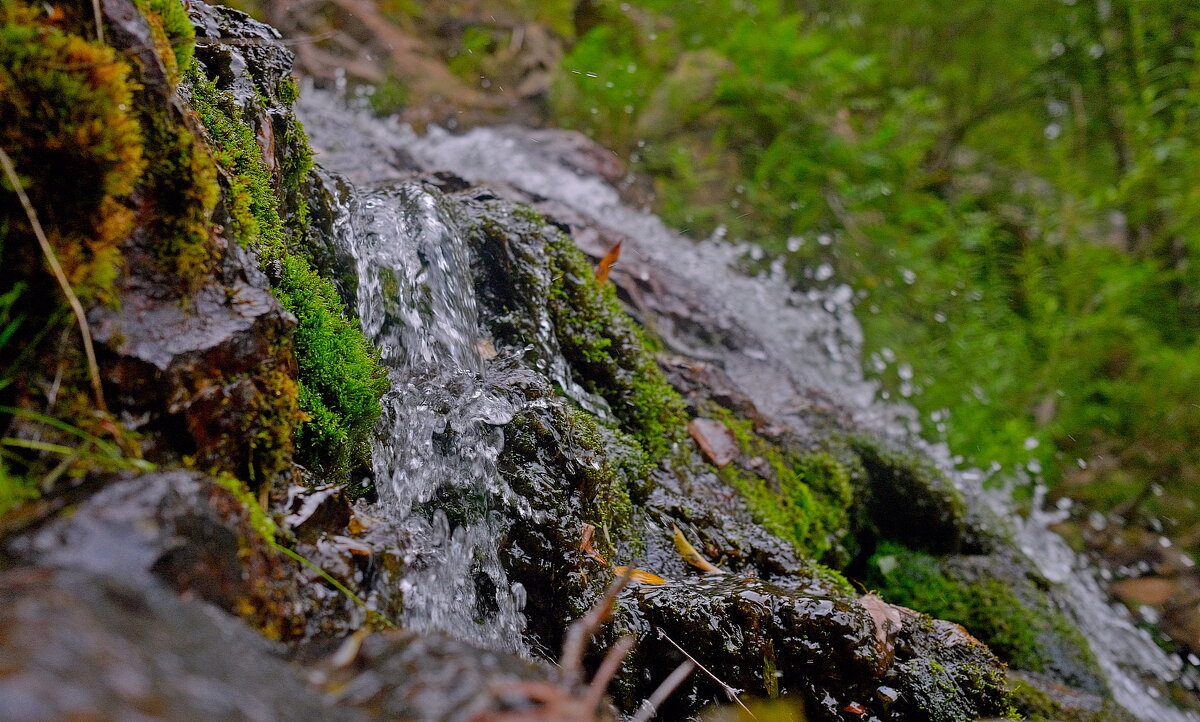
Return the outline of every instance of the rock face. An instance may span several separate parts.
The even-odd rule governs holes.
[[[233,10],[189,3],[207,84],[174,91],[178,68],[153,48],[155,28],[127,0],[103,0],[114,43],[143,59],[144,102],[161,101],[180,144],[216,174],[201,140],[224,142],[190,110],[202,100],[225,113],[224,138],[253,139],[221,180],[221,199],[194,193],[203,257],[193,265],[161,257],[167,191],[129,199],[142,215],[122,248],[128,268],[112,286],[120,305],[95,304],[90,315],[113,415],[138,451],[161,468],[77,468],[79,481],[53,486],[40,504],[19,507],[4,520],[5,569],[0,572],[0,657],[0,717],[43,721],[90,714],[119,719],[612,719],[603,683],[616,710],[631,714],[685,658],[699,662],[721,681],[694,673],[660,706],[663,719],[684,719],[729,700],[732,687],[747,697],[791,698],[814,720],[954,721],[1011,714],[1004,663],[961,626],[856,590],[843,575],[878,571],[889,584],[900,562],[962,587],[1003,566],[1021,608],[1036,607],[1038,579],[1016,556],[1003,556],[1004,528],[959,492],[929,461],[865,432],[823,394],[788,381],[753,332],[667,269],[628,256],[600,283],[590,262],[626,237],[562,205],[500,184],[488,188],[427,168],[398,148],[372,158],[438,204],[461,242],[479,312],[477,381],[512,411],[487,422],[503,443],[494,460],[505,489],[484,500],[435,495],[408,511],[373,503],[370,469],[347,475],[295,464],[293,434],[319,413],[298,411],[313,369],[299,340],[312,320],[285,311],[279,299],[292,254],[334,281],[310,293],[332,307],[359,294],[340,236],[351,186],[296,159],[307,146],[288,107],[290,54],[274,31]],[[502,570],[524,590],[525,638],[540,663],[486,650],[440,635],[403,630],[406,575],[422,563],[394,515],[429,511],[449,531],[471,513],[495,517]],[[635,640],[634,651],[591,686],[544,663],[566,645],[568,624],[588,614],[623,567],[637,571],[586,661],[593,669],[624,634]],[[1055,636],[1042,646],[1063,651],[1061,665],[1034,670],[1103,706],[1104,683],[1081,652]],[[538,133],[565,167],[619,177],[620,165],[579,136]],[[721,63],[700,57],[687,72],[715,79]],[[447,425],[431,441],[453,450],[456,430]]]
[[[232,618],[217,616],[212,609],[180,600],[168,591],[132,588],[109,576],[98,576],[76,571],[18,568],[0,572],[0,637],[3,641],[6,674],[0,677],[0,718],[24,722],[78,719],[237,720],[361,720],[352,710],[333,708],[295,674],[270,644]]]

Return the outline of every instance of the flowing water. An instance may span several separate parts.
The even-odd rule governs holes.
[[[355,260],[357,309],[366,333],[380,348],[392,381],[373,452],[373,469],[381,503],[413,539],[408,560],[414,570],[403,581],[404,625],[421,631],[438,630],[494,648],[524,652],[521,586],[509,584],[498,560],[495,540],[500,534],[493,501],[510,493],[494,467],[503,443],[501,426],[513,418],[510,402],[490,391],[478,345],[479,325],[466,247],[453,221],[437,197],[415,184],[358,185],[338,204],[335,225],[343,251]]]
[[[737,270],[748,250],[715,238],[697,242],[671,231],[656,217],[623,204],[610,184],[564,165],[529,132],[519,128],[480,128],[458,136],[436,128],[421,137],[400,124],[342,108],[334,97],[309,90],[299,110],[325,165],[363,183],[404,176],[406,163],[454,172],[472,182],[501,182],[565,204],[630,238],[623,250],[691,282],[716,318],[746,330],[754,341],[738,349],[717,350],[724,368],[767,414],[785,419],[802,405],[805,391],[816,390],[847,410],[858,425],[922,450],[946,470],[964,493],[1010,523],[1019,547],[1055,586],[1051,592],[1061,609],[1078,623],[1109,678],[1117,701],[1145,722],[1200,722],[1200,717],[1168,706],[1153,682],[1180,679],[1186,672],[1180,659],[1164,654],[1121,608],[1107,600],[1094,573],[1048,526],[1052,516],[1039,511],[1021,519],[1002,496],[984,491],[982,472],[957,470],[949,449],[920,440],[916,410],[905,404],[881,401],[878,386],[864,377],[860,362],[863,333],[854,316],[854,295],[847,285],[801,292],[791,286],[777,263],[767,274],[752,276]],[[399,513],[411,513],[446,484],[492,496],[506,492],[492,468],[499,441],[494,427],[509,411],[481,386],[473,333],[476,327],[461,239],[454,234],[452,220],[439,215],[435,202],[412,188],[358,194],[351,241],[363,286],[358,307],[371,334],[391,349],[388,356],[397,386],[389,405],[390,440],[376,449],[377,471]],[[479,629],[469,618],[475,583],[455,574],[484,574],[493,582],[500,610],[480,639],[508,639],[520,627],[519,590],[512,594],[486,544],[490,521],[484,512],[475,526],[450,532],[436,511],[420,518],[433,557],[424,576],[413,578],[409,592],[411,622],[460,630]],[[453,428],[462,459],[438,452],[437,437]]]

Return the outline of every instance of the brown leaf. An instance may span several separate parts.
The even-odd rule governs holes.
[[[585,555],[607,566],[608,564],[607,560],[594,549],[594,540],[595,526],[586,522],[583,526],[579,548]]]
[[[874,593],[870,593],[863,596],[860,601],[870,614],[875,625],[875,637],[880,655],[880,670],[885,670],[891,663],[894,653],[895,637],[903,627],[902,608],[887,603]]]
[[[674,545],[677,551],[686,562],[691,565],[703,570],[707,573],[725,574],[726,572],[715,566],[696,550],[689,542],[677,526],[674,529]]]
[[[621,252],[623,241],[618,241],[599,262],[596,267],[596,278],[598,283],[603,283],[607,280],[612,269],[618,260]]]
[[[700,447],[705,456],[718,468],[726,466],[736,458],[739,452],[735,436],[731,430],[722,422],[705,418],[696,418],[689,422],[687,427],[690,434]]]
[[[631,581],[645,584],[658,585],[666,584],[667,580],[655,574],[638,569],[633,569],[623,566],[618,566],[613,568],[614,575],[618,577],[629,575]]]

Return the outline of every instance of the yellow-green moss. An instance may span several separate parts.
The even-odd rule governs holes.
[[[849,514],[853,499],[849,469],[827,451],[815,451],[802,454],[792,453],[754,433],[752,421],[737,418],[726,409],[710,404],[705,407],[706,414],[723,422],[734,434],[742,460],[760,459],[765,466],[761,474],[734,463],[717,470],[724,482],[740,492],[755,520],[777,536],[790,542],[804,556],[821,559],[848,533]]]
[[[301,462],[330,477],[344,477],[352,467],[369,462],[369,433],[381,410],[378,400],[389,384],[376,354],[348,313],[332,284],[315,272],[309,262],[295,251],[295,236],[289,234],[280,211],[281,201],[257,140],[252,119],[245,117],[232,96],[219,90],[215,81],[204,75],[197,62],[188,71],[193,105],[204,125],[219,163],[227,172],[226,198],[237,241],[257,253],[262,267],[271,279],[277,299],[299,322],[294,335],[296,356],[300,367],[298,399],[304,418],[297,430],[297,451]],[[284,181],[296,186],[311,167],[311,154],[298,123],[292,120],[285,141],[294,152],[284,159]]]
[[[152,32],[157,50],[172,84],[178,84],[181,70],[188,67],[194,55],[195,30],[181,0],[135,0]]]
[[[120,267],[120,245],[134,224],[128,198],[144,168],[142,131],[132,110],[135,84],[130,67],[114,49],[63,29],[74,25],[70,9],[57,5],[52,12],[9,1],[0,8],[0,145],[12,159],[55,252],[76,293],[83,301],[113,302],[112,286]],[[0,181],[4,264],[15,280],[28,279],[41,288],[54,288],[28,223],[6,178]]]
[[[245,508],[251,528],[265,541],[271,546],[275,546],[278,528],[274,520],[240,479],[230,473],[221,473],[215,477],[216,483],[231,493],[241,504]]]

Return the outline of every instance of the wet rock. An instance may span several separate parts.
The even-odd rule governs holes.
[[[93,312],[93,337],[111,353],[102,371],[118,403],[132,415],[145,415],[143,431],[160,431],[166,438],[152,438],[148,455],[158,460],[182,454],[193,454],[202,466],[213,465],[226,469],[256,468],[268,477],[281,471],[278,460],[271,458],[287,449],[257,450],[251,441],[258,432],[270,435],[281,421],[272,417],[285,378],[295,377],[295,362],[288,334],[295,320],[282,310],[267,290],[242,282],[229,286],[208,283],[186,300],[161,296],[140,284],[131,284],[123,294],[120,312],[103,309]]]
[[[441,720],[448,722],[519,720],[576,721],[616,719],[610,714],[596,712],[595,701],[584,700],[583,689],[560,681],[558,674],[547,665],[524,661],[514,656],[477,647],[441,634],[416,635],[410,632],[390,632],[349,639],[320,666],[309,673],[309,679],[327,691],[340,705],[353,707],[366,713],[373,720]]]
[[[986,648],[959,628],[904,609],[888,633],[895,657],[881,664],[875,623],[868,608],[855,598],[830,592],[786,590],[754,579],[728,576],[676,581],[664,586],[640,586],[625,595],[633,609],[621,622],[640,638],[630,666],[641,671],[640,682],[633,682],[632,700],[645,693],[684,659],[680,649],[716,673],[723,683],[752,696],[798,696],[805,699],[811,720],[841,720],[844,707],[858,703],[879,720],[948,720],[973,719],[1004,713],[997,691],[1004,679],[1002,666]],[[695,674],[663,710],[664,718],[680,718],[694,712],[697,705],[728,702],[724,689],[710,678]]]
[[[249,621],[276,636],[292,637],[301,633],[298,619],[305,610],[290,561],[282,559],[254,527],[251,516],[241,499],[206,476],[190,472],[178,471],[120,477],[78,506],[71,515],[56,518],[35,531],[9,542],[8,552],[30,564],[106,575],[142,589],[156,588],[163,583],[183,595],[203,599],[233,614],[246,614]]]
[[[295,56],[281,41],[282,37],[278,31],[270,26],[256,21],[243,12],[222,5],[211,5],[200,0],[188,4],[189,13],[196,28],[196,56],[211,72],[218,76],[220,85],[233,91],[236,96],[243,99],[252,97],[259,92],[266,93],[271,102],[280,103],[276,93],[280,82],[291,76]]]
[[[134,586],[81,571],[18,568],[0,572],[0,659],[4,660],[0,677],[0,718],[17,722],[54,722],[65,719],[253,721],[362,719],[352,711],[333,707],[307,687],[267,642],[239,622],[201,603],[180,601],[172,592],[141,585]]]
[[[598,176],[615,185],[626,176],[627,169],[624,163],[614,152],[602,146],[578,131],[555,129],[532,129],[513,126],[499,126],[496,130],[507,135],[526,138],[536,143],[538,151],[546,157],[564,166],[581,174]]]
[[[1067,722],[1133,722],[1136,718],[1108,698],[1069,687],[1047,676],[1023,671],[1009,671],[1009,683],[1014,689],[1014,698],[1018,710],[1029,719],[1052,719]]]

